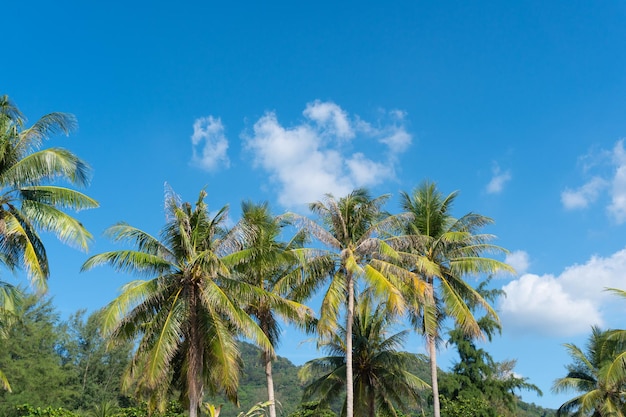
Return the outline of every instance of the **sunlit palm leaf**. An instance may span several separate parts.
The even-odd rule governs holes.
[[[59,148],[50,148],[36,152],[24,157],[18,161],[0,175],[0,183],[13,186],[26,186],[39,183],[43,179],[53,179],[57,177],[62,177],[67,179],[74,184],[81,186],[87,184],[89,179],[89,166],[70,151]]]
[[[25,200],[22,205],[21,211],[25,217],[29,219],[34,225],[43,230],[55,233],[58,239],[67,244],[85,251],[88,249],[89,243],[93,240],[93,236],[84,227],[78,220],[62,211],[50,205],[29,200]]]
[[[63,187],[53,186],[44,186],[40,185],[31,187],[21,187],[19,190],[23,200],[31,200],[61,208],[70,208],[77,211],[85,209],[95,208],[99,207],[99,203],[95,200],[80,192]]]

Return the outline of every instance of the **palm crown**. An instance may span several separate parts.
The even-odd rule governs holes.
[[[38,234],[39,229],[54,232],[61,241],[86,250],[92,236],[78,220],[62,211],[67,208],[77,210],[98,207],[98,202],[79,192],[65,187],[51,185],[53,180],[60,178],[80,187],[88,183],[89,166],[70,151],[58,148],[39,149],[48,136],[61,133],[68,134],[77,126],[74,116],[63,113],[52,113],[44,116],[29,127],[25,127],[26,119],[7,96],[2,96],[0,102],[0,255],[3,263],[11,269],[20,265],[25,268],[32,284],[42,292],[47,288],[46,280],[50,274],[45,248]]]

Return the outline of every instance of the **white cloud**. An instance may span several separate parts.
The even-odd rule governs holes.
[[[316,122],[322,129],[324,131],[339,138],[353,138],[355,135],[348,117],[347,113],[334,103],[330,102],[322,102],[317,100],[312,103],[307,104],[306,108],[303,113],[308,118]]]
[[[575,209],[586,208],[591,203],[595,202],[603,188],[607,185],[606,181],[599,177],[595,177],[576,190],[567,189],[561,193],[561,201],[566,209]]]
[[[394,173],[388,164],[375,162],[367,158],[361,153],[356,153],[349,159],[346,162],[350,175],[354,182],[355,186],[360,186],[375,185],[385,180],[393,177]]]
[[[491,179],[486,188],[487,193],[492,194],[497,194],[503,191],[505,184],[510,181],[512,177],[510,171],[501,172],[499,165],[494,165],[494,167],[492,170],[493,175]]]
[[[606,189],[611,202],[607,206],[607,211],[616,223],[621,224],[626,222],[626,152],[624,148],[624,139],[620,139],[610,151],[601,150],[592,154],[579,158],[585,162],[582,170],[586,173],[592,169],[610,168],[610,173],[594,176],[586,183],[577,189],[566,189],[560,196],[565,209],[576,209],[587,208],[598,199]],[[591,163],[587,164],[588,159]]]
[[[229,144],[227,139],[224,134],[224,127],[220,118],[215,118],[211,116],[196,119],[193,125],[193,135],[191,136],[192,146],[192,163],[201,168],[210,171],[215,170],[221,166],[228,167],[230,163],[227,153]]]
[[[505,262],[509,265],[514,268],[517,274],[520,275],[525,274],[530,264],[528,253],[524,251],[518,250],[519,251],[514,251],[507,254],[506,257]]]
[[[626,221],[626,152],[623,146],[623,140],[619,140],[615,146],[613,152],[613,162],[616,167],[615,174],[612,182],[611,195],[611,203],[608,208],[609,212],[612,214],[617,223],[621,224]]]
[[[541,276],[530,274],[526,274],[502,288],[508,295],[500,301],[500,316],[506,329],[516,332],[533,333],[546,336],[568,336],[588,332],[591,325],[602,323],[600,313],[590,300],[573,298],[561,284],[558,279],[550,275]]]
[[[569,266],[559,276],[526,274],[503,287],[507,296],[501,299],[499,305],[500,315],[506,329],[552,336],[568,336],[587,333],[591,325],[604,325],[605,319],[602,315],[602,310],[607,308],[612,303],[623,303],[623,300],[616,298],[603,289],[610,287],[624,288],[624,270],[626,270],[626,248],[608,257],[593,256],[586,264]]]
[[[403,127],[393,126],[395,127],[390,128],[386,135],[381,138],[380,141],[388,146],[392,153],[400,153],[405,151],[410,146],[412,141],[412,137],[409,133],[405,131]]]
[[[271,181],[277,186],[279,204],[289,207],[307,204],[322,198],[324,194],[331,193],[337,197],[344,196],[357,187],[376,185],[395,178],[394,161],[398,153],[407,149],[411,141],[411,135],[406,132],[397,113],[390,115],[396,119],[391,126],[375,127],[356,116],[350,118],[347,112],[334,103],[316,101],[307,105],[303,113],[307,120],[293,127],[282,127],[274,113],[267,113],[254,124],[252,135],[244,135],[247,149],[252,152],[255,165],[269,173]],[[385,145],[388,151],[382,152],[373,150],[377,143]],[[350,150],[358,147],[358,151]]]

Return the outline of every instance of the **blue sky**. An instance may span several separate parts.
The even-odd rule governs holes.
[[[605,293],[603,287],[625,288],[626,154],[622,140],[626,135],[626,25],[626,3],[617,1],[492,2],[488,1],[306,2],[136,2],[24,1],[4,4],[4,62],[0,69],[0,94],[8,94],[32,121],[51,110],[76,114],[81,128],[68,138],[56,137],[48,144],[70,148],[93,166],[93,180],[87,192],[100,202],[102,208],[77,215],[96,236],[90,255],[113,247],[101,234],[107,226],[122,220],[156,234],[164,222],[163,201],[165,182],[186,200],[194,200],[204,186],[213,209],[229,204],[235,222],[241,200],[269,201],[276,214],[288,210],[306,212],[305,205],[328,191],[340,195],[357,186],[368,186],[374,194],[392,193],[388,210],[398,211],[397,196],[429,178],[444,192],[460,191],[454,211],[458,216],[473,210],[496,219],[489,232],[498,235],[497,243],[511,251],[508,261],[518,269],[518,275],[497,277],[495,284],[509,295],[497,303],[504,327],[503,334],[485,348],[498,360],[517,359],[516,372],[544,390],[544,397],[522,392],[524,400],[555,408],[570,396],[550,394],[551,381],[564,375],[568,358],[562,343],[584,344],[592,324],[624,328],[625,301]],[[60,245],[47,236],[52,272],[49,292],[64,315],[85,307],[91,311],[105,305],[130,278],[102,268],[81,275],[78,270],[88,255]],[[299,344],[305,337],[288,329],[280,353],[298,364],[316,355],[311,344]],[[447,369],[455,358],[443,349],[440,365]],[[424,351],[416,338],[409,350]]]

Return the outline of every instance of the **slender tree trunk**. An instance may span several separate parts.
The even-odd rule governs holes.
[[[268,394],[268,399],[270,403],[269,407],[269,411],[270,417],[276,417],[275,397],[272,370],[272,358],[270,352],[264,352],[265,368],[265,372],[267,384]]]
[[[197,300],[195,296],[197,289],[192,287],[190,290],[190,298],[189,337],[189,345],[187,379],[189,406],[189,417],[197,417],[203,395],[203,384],[201,379],[203,358],[202,357],[202,346],[198,330],[199,322],[198,324]]]
[[[351,274],[347,273],[348,305],[346,317],[346,417],[353,417],[354,401],[353,365],[352,333],[354,309],[354,282]]]
[[[431,335],[427,335],[427,342],[430,359],[431,377],[431,382],[433,397],[433,403],[434,417],[440,417],[440,407],[439,394],[437,372],[436,349],[435,337]]]
[[[376,417],[375,411],[376,409],[376,405],[375,392],[373,387],[368,388],[368,417]]]

